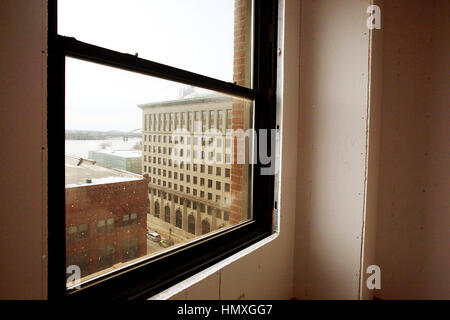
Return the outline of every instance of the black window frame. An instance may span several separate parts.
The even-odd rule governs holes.
[[[48,0],[48,99],[47,126],[49,175],[48,182],[48,299],[113,299],[142,300],[150,297],[232,255],[272,234],[272,219],[274,204],[274,175],[261,176],[260,169],[265,166],[258,163],[253,166],[253,219],[219,233],[210,235],[167,253],[143,261],[126,267],[112,274],[107,274],[85,284],[80,289],[66,290],[66,238],[65,213],[65,170],[64,165],[65,141],[65,57],[71,57],[124,70],[204,88],[235,96],[254,100],[254,130],[276,128],[276,101],[278,0],[254,0],[253,59],[253,88],[251,89],[205,76],[100,47],[57,34],[57,0]]]

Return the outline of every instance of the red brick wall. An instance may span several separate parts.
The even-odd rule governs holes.
[[[89,269],[89,273],[93,273],[98,271],[98,248],[108,246],[106,245],[115,244],[115,263],[122,262],[122,250],[123,240],[134,238],[138,239],[139,248],[138,255],[143,256],[147,254],[146,233],[148,202],[147,190],[148,180],[139,180],[119,183],[84,186],[72,188],[66,188],[66,254],[67,258],[76,254],[88,251],[90,260]],[[78,226],[81,224],[89,224],[88,238],[71,241],[69,241],[68,226]],[[113,217],[115,221],[114,231],[102,234],[98,234],[97,229],[97,224],[99,220],[106,220]],[[123,214],[138,213],[137,224],[132,226],[122,226]]]
[[[249,77],[250,71],[251,61],[248,61],[248,42],[252,40],[249,37],[249,33],[247,13],[249,0],[235,0],[234,41],[234,56],[233,81],[238,85],[243,86],[247,86],[251,83]],[[244,174],[244,164],[237,164],[237,142],[234,138],[233,144],[234,156],[231,172],[231,201],[230,224],[234,225],[242,221],[247,215],[248,206],[245,205],[244,197],[246,197],[246,191],[243,187],[244,179],[249,179]],[[241,129],[245,131],[249,128],[245,123],[245,102],[236,99],[233,103],[232,110],[232,129],[235,130]]]
[[[248,83],[249,79],[246,75],[246,65],[249,61],[246,61],[247,51],[247,41],[250,41],[252,39],[247,39],[247,4],[248,0],[235,0],[235,10],[234,14],[235,18],[234,25],[234,57],[233,80],[238,85],[244,86]]]

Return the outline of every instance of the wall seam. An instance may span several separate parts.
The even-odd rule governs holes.
[[[372,56],[373,34],[373,30],[368,29],[369,38],[368,39],[368,55],[367,78],[367,91],[366,112],[365,137],[366,139],[365,146],[364,180],[363,203],[362,219],[360,245],[360,260],[359,275],[358,298],[360,301],[362,298],[362,294],[364,267],[364,256],[365,234],[366,219],[367,207],[367,202],[368,178],[369,164],[370,140],[370,121],[371,99],[371,72]],[[370,5],[374,5],[374,0],[370,0]]]
[[[42,135],[41,137],[41,173],[42,177],[41,186],[42,190],[41,211],[41,229],[42,235],[41,258],[41,264],[42,268],[41,275],[41,299],[48,299],[47,290],[47,275],[48,271],[46,262],[48,258],[47,251],[47,243],[48,239],[47,234],[47,214],[48,208],[47,204],[48,200],[47,185],[47,158],[46,154],[47,150],[47,141],[46,137],[47,131],[47,121],[46,117],[47,107],[47,73],[46,69],[47,65],[48,47],[48,0],[41,0],[42,10],[41,33],[42,35],[41,46],[41,116]]]

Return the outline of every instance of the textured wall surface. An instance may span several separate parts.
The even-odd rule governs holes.
[[[405,1],[385,1],[384,18],[383,84],[379,192],[379,203],[376,260],[382,271],[382,290],[376,294],[383,299],[397,298],[414,299],[431,298],[450,299],[450,223],[449,204],[450,186],[449,175],[450,107],[450,57],[450,21],[448,17],[450,2],[445,0],[425,1]]]

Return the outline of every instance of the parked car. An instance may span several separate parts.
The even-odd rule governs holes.
[[[160,240],[159,243],[162,247],[166,248],[174,244],[175,243],[171,240],[163,239],[164,240]]]
[[[147,237],[148,239],[153,241],[156,242],[160,242],[161,240],[161,239],[160,235],[156,232],[147,232]]]

